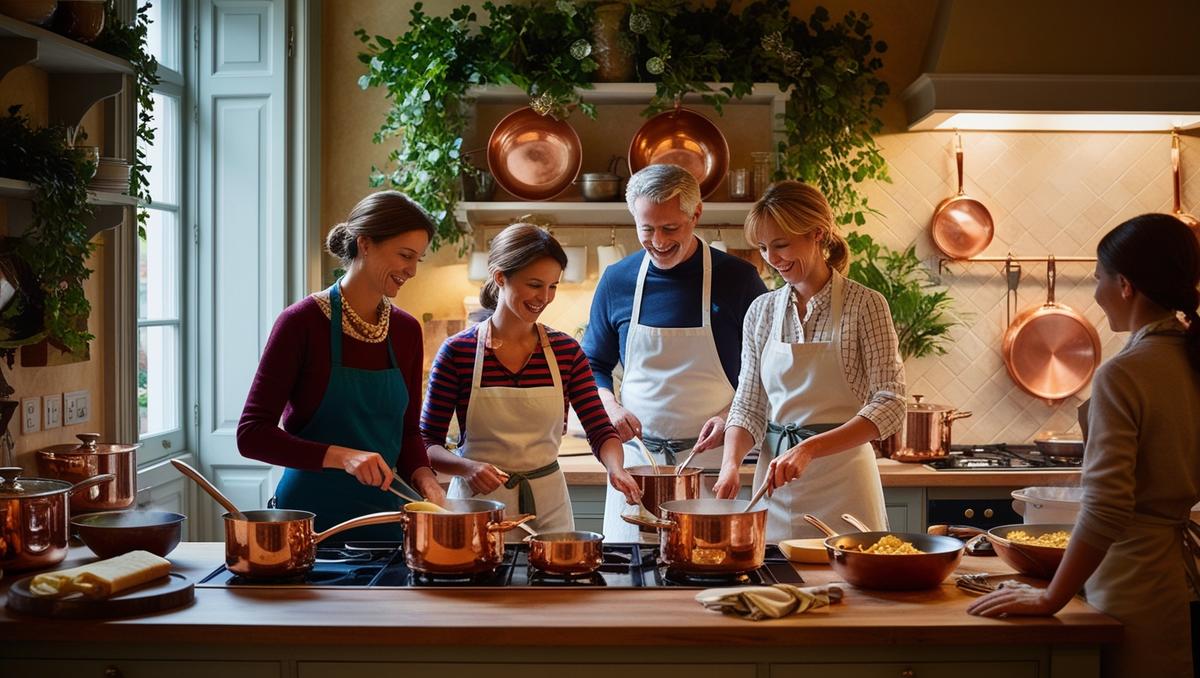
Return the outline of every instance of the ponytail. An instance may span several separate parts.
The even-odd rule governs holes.
[[[848,244],[845,238],[834,228],[826,232],[826,246],[827,254],[826,259],[829,266],[840,273],[845,274],[849,266],[849,253]]]
[[[494,312],[497,308],[499,289],[494,279],[490,278],[482,284],[479,298],[481,306],[486,309]]]

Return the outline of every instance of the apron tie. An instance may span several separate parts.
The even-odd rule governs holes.
[[[673,466],[677,464],[677,458],[680,453],[686,450],[689,450],[697,444],[698,438],[683,439],[661,439],[649,437],[643,437],[642,441],[648,451],[652,453],[658,453],[663,455],[667,465]]]
[[[802,425],[797,423],[779,424],[772,422],[767,426],[767,434],[776,436],[776,443],[770,451],[770,459],[779,455],[781,448],[785,451],[807,439],[841,426],[841,424],[814,424]]]
[[[536,515],[536,504],[532,488],[529,482],[531,480],[548,476],[558,471],[560,467],[556,459],[548,465],[528,471],[518,472],[505,470],[509,477],[503,486],[508,489],[518,488],[518,511],[522,514],[531,514]]]

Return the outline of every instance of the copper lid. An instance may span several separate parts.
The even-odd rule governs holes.
[[[907,412],[938,412],[953,411],[955,408],[949,406],[922,402],[923,395],[913,394],[913,401],[907,404]]]
[[[22,471],[21,467],[1,467],[0,472],[0,499],[20,498],[52,495],[64,492],[73,486],[69,483],[58,480],[38,478],[19,478]]]
[[[129,452],[137,449],[140,445],[136,444],[131,445],[98,443],[101,435],[97,433],[82,433],[75,436],[80,440],[80,444],[64,444],[47,447],[38,451],[39,454],[56,455],[80,455],[103,454],[115,454]]]

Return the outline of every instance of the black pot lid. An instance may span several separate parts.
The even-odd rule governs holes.
[[[46,496],[62,493],[72,487],[70,483],[58,480],[26,477],[19,477],[22,471],[21,467],[2,467],[0,471],[0,499],[25,498],[29,497]]]

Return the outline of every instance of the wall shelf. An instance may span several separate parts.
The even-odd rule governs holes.
[[[553,224],[565,227],[586,226],[631,226],[635,223],[624,202],[599,202],[531,201],[485,202],[457,202],[455,213],[456,220],[476,228],[506,225],[524,215],[533,215],[537,218],[548,220]],[[753,202],[704,202],[700,222],[701,226],[731,225],[740,229]]]
[[[584,102],[595,104],[648,104],[657,89],[655,83],[596,83],[593,89],[576,88]],[[466,98],[478,102],[528,104],[530,97],[524,90],[513,85],[485,85],[468,88]],[[780,90],[776,83],[754,83],[752,92],[741,99],[731,99],[725,106],[770,104],[776,101],[786,101],[787,93]],[[683,97],[683,103],[703,104],[701,93],[689,93]],[[732,83],[708,83],[712,89],[717,90]]]
[[[40,69],[52,73],[108,73],[132,76],[133,70],[129,62],[48,30],[4,15],[0,15],[0,41],[17,40],[33,41],[37,47],[36,54],[28,61]]]
[[[137,207],[139,203],[136,197],[118,193],[88,191],[88,203],[96,206],[91,219],[87,226],[87,232],[90,238],[102,231],[116,227],[122,223],[127,209]],[[8,199],[8,237],[19,237],[32,221],[32,203],[35,197],[34,187],[28,182],[4,178],[0,178],[0,198]]]

